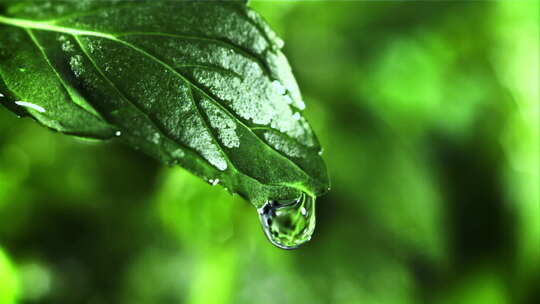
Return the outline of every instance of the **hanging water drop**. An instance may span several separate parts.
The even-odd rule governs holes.
[[[316,220],[315,213],[315,199],[307,194],[303,193],[301,197],[296,200],[290,201],[277,201],[271,200],[266,202],[262,207],[258,209],[259,217],[266,236],[275,246],[285,249],[294,249],[311,240],[315,227]]]

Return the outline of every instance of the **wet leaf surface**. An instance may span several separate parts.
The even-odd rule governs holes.
[[[283,43],[257,13],[247,8],[244,2],[142,1],[0,1],[0,103],[18,114],[28,115],[46,127],[68,134],[92,138],[107,139],[116,138],[170,165],[178,164],[213,184],[219,184],[249,200],[258,208],[269,200],[285,200],[299,197],[303,192],[313,196],[321,195],[329,189],[325,166],[319,154],[321,147],[302,113],[305,106],[289,65],[281,50]]]

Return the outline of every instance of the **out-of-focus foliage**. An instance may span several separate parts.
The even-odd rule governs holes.
[[[534,303],[539,301],[540,267],[538,140],[538,3],[529,1],[444,2],[250,2],[286,41],[285,49],[308,105],[306,115],[321,140],[333,184],[332,192],[318,200],[318,227],[313,241],[297,251],[284,251],[269,245],[260,229],[255,210],[247,203],[201,181],[179,168],[164,168],[146,156],[116,144],[75,140],[40,128],[30,121],[0,110],[0,300],[19,303],[421,303]]]
[[[10,304],[15,303],[18,291],[18,287],[17,276],[9,259],[0,247],[0,303]]]

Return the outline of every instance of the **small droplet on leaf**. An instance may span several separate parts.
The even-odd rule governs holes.
[[[29,108],[37,111],[41,113],[43,113],[47,111],[42,107],[38,105],[29,102],[21,101],[15,101],[15,104],[19,106]]]
[[[174,150],[171,154],[172,157],[177,158],[181,158],[185,156],[185,154],[183,150],[181,149],[178,149]]]
[[[272,85],[275,91],[280,95],[285,95],[287,91],[286,90],[286,89],[280,81],[276,80],[275,79],[272,83]]]
[[[160,134],[156,132],[156,134],[155,132],[152,136],[152,139],[151,139],[154,144],[158,144],[160,142],[161,136]]]

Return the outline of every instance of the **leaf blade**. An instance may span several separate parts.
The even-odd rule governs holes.
[[[77,15],[46,21],[35,21],[47,14],[42,12],[26,19],[0,16],[0,31],[15,31],[22,29],[27,31],[58,78],[56,85],[62,85],[71,101],[90,115],[102,119],[108,127],[106,139],[121,130],[125,141],[165,162],[177,163],[205,179],[218,180],[228,189],[248,199],[257,206],[269,199],[287,199],[305,192],[315,197],[328,190],[328,180],[324,163],[319,155],[320,146],[307,122],[300,114],[303,106],[298,88],[277,41],[271,41],[272,32],[247,8],[230,3],[154,2],[141,1],[138,6],[102,8],[97,11],[96,6],[78,11]],[[213,15],[225,26],[217,26],[214,21],[196,27],[188,14],[178,16],[178,12],[188,12],[202,8],[206,9],[198,17]],[[6,67],[4,55],[0,64],[0,72],[14,69]],[[21,80],[2,77],[7,86]],[[95,5],[104,5],[102,0]]]

